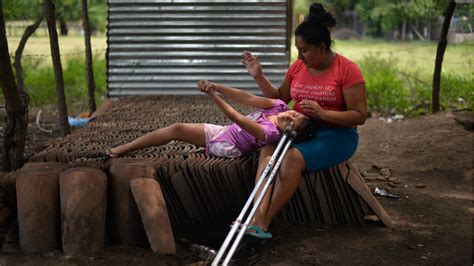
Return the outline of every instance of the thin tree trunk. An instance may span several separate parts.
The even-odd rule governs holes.
[[[67,24],[64,19],[65,18],[61,18],[59,19],[60,35],[63,36],[67,36],[68,34],[68,29]]]
[[[91,42],[91,33],[88,14],[88,9],[87,0],[81,0],[82,2],[83,25],[84,33],[85,48],[86,60],[86,67],[88,86],[88,96],[89,114],[92,114],[96,110],[95,93],[95,89],[96,89],[94,80],[93,65],[92,55]]]
[[[402,23],[402,29],[401,38],[402,40],[406,40],[406,27],[407,29],[406,24],[406,20],[403,20]]]
[[[432,22],[431,18],[429,19],[428,20],[428,39],[431,40],[432,40]]]
[[[28,40],[31,36],[34,33],[41,23],[45,15],[41,15],[36,21],[34,24],[30,25],[26,28],[24,33],[21,39],[17,49],[15,53],[14,67],[15,67],[16,76],[18,84],[18,88],[20,92],[25,91],[24,88],[24,76],[22,64],[21,60],[24,49]]]
[[[4,133],[3,171],[7,171],[19,169],[23,164],[23,159],[27,130],[28,121],[27,116],[27,106],[25,103],[25,98],[19,93],[13,72],[6,36],[5,23],[3,11],[2,1],[0,1],[0,84],[5,100],[5,104],[8,118]]]
[[[455,9],[456,5],[455,1],[451,0],[444,13],[444,21],[442,27],[441,33],[440,40],[438,44],[436,57],[435,64],[433,79],[432,102],[432,113],[437,113],[440,109],[440,89],[441,77],[442,65],[443,59],[447,44],[447,37],[449,29],[451,19]]]
[[[59,116],[59,123],[61,131],[61,135],[64,136],[70,133],[70,127],[68,123],[68,119],[66,99],[65,95],[64,86],[63,73],[62,66],[60,58],[60,54],[58,38],[56,26],[55,11],[55,7],[52,0],[45,0],[45,9],[49,35],[50,41],[51,53],[54,70],[56,87],[56,92],[58,108]]]

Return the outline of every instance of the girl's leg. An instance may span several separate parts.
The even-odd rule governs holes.
[[[133,141],[116,147],[111,149],[111,153],[119,155],[128,153],[129,152],[147,147],[163,145],[173,140],[177,140],[186,142],[197,146],[204,147],[205,145],[205,137],[204,124],[180,123],[176,123],[167,127],[158,129],[151,132]]]
[[[274,187],[270,202],[266,213],[255,219],[255,225],[266,231],[274,218],[288,201],[298,188],[300,183],[302,173],[305,168],[305,162],[301,153],[296,148],[292,148],[287,153],[280,168],[278,177],[274,185]]]

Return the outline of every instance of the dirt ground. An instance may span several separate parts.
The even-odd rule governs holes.
[[[472,234],[472,224],[474,212],[472,190],[474,137],[472,128],[474,113],[440,113],[405,120],[398,122],[388,123],[376,118],[369,119],[364,126],[360,127],[360,145],[353,159],[354,164],[365,174],[365,178],[372,192],[376,188],[385,188],[399,199],[376,196],[397,225],[392,230],[376,224],[359,227],[316,228],[313,226],[290,224],[275,224],[270,228],[274,236],[271,241],[244,249],[238,255],[236,264],[279,265],[462,265],[473,265]],[[115,246],[108,246],[100,253],[93,257],[81,258],[72,258],[59,252],[43,254],[24,255],[18,254],[8,255],[0,253],[0,265],[179,265],[186,264],[203,265],[202,260],[186,249],[184,245],[178,245],[178,256],[159,256],[146,249]],[[28,152],[32,153],[40,151],[44,142],[53,137],[37,130],[33,123],[30,128]],[[50,119],[55,115],[48,115],[42,120],[45,127],[53,127],[55,121]],[[33,121],[37,110],[31,112]],[[462,125],[457,120],[468,121]]]

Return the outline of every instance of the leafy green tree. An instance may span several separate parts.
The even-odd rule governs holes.
[[[42,5],[43,7],[43,2],[40,0],[16,0],[14,1],[4,1],[4,7],[3,5],[5,16],[5,20],[21,20],[35,18],[39,17],[43,11]]]
[[[359,15],[364,22],[366,27],[366,31],[368,35],[380,36],[384,32],[398,28],[403,22],[408,23],[412,23],[418,20],[430,20],[440,15],[443,11],[449,0],[405,0],[401,1],[395,0],[360,0],[355,7]]]
[[[89,3],[89,20],[92,32],[97,31],[101,32],[105,32],[106,31],[107,23],[107,17],[108,13],[107,10],[108,8],[106,0],[90,0]]]
[[[307,14],[312,3],[319,2],[325,7],[325,9],[333,13],[336,17],[339,16],[347,10],[354,10],[355,7],[358,1],[356,0],[324,0],[320,1],[310,0],[296,0],[294,10],[295,8],[295,14],[300,15],[298,14],[302,14],[306,15]]]
[[[69,21],[78,21],[81,17],[81,5],[80,0],[55,0],[54,3],[56,7],[56,18],[59,23],[60,30],[60,34],[64,36],[68,34],[68,30],[66,22]]]
[[[10,0],[5,2],[4,6],[5,20],[26,20],[38,18],[41,14],[44,4],[42,0]],[[60,26],[60,31],[62,35],[67,35],[67,31],[68,31],[66,22],[77,21],[82,18],[81,5],[81,0],[54,0],[53,2],[56,7],[55,15]],[[91,30],[94,31],[96,30],[105,31],[107,20],[107,0],[89,0]]]

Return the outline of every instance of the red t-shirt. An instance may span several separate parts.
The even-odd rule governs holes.
[[[286,78],[291,85],[290,90],[291,98],[295,101],[294,110],[305,113],[298,103],[305,99],[312,100],[318,102],[323,109],[328,110],[343,111],[347,110],[343,96],[342,91],[357,84],[365,82],[362,73],[356,64],[343,56],[337,54],[329,68],[322,76],[316,76],[310,73],[307,68],[301,60],[296,60],[287,71]]]

